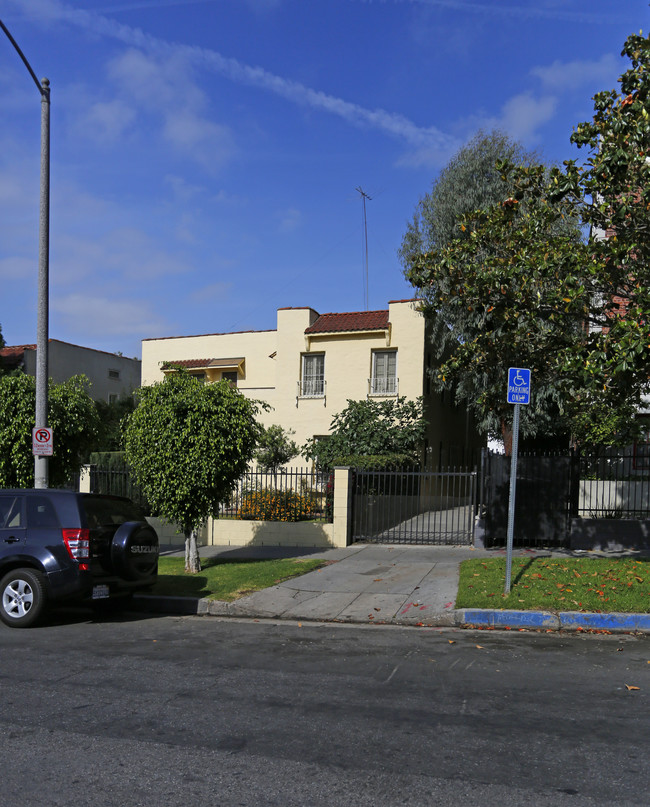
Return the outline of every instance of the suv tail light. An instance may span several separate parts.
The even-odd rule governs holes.
[[[77,561],[88,561],[90,556],[90,546],[89,529],[62,529],[62,533],[63,541],[71,558]],[[88,569],[88,563],[80,563],[81,569]]]

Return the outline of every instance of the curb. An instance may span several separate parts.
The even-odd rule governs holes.
[[[460,615],[463,626],[468,627],[536,628],[540,629],[573,631],[582,630],[606,630],[612,632],[629,632],[650,633],[650,614],[628,613],[543,612],[527,611],[502,611],[471,609],[455,612]]]
[[[463,609],[423,617],[420,622],[396,618],[375,623],[407,626],[456,627],[470,628],[475,627],[541,629],[558,631],[603,630],[611,632],[630,632],[650,634],[650,614],[630,613],[541,612],[530,611],[473,609]],[[320,618],[271,616],[249,612],[237,601],[229,602],[188,597],[167,597],[141,594],[134,597],[134,603],[142,610],[158,613],[182,615],[203,615],[229,617],[266,618],[282,618],[294,621],[342,621],[337,619]],[[343,621],[350,623],[374,624],[364,619],[356,620],[347,618]]]

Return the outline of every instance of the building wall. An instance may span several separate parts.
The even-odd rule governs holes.
[[[90,394],[93,399],[109,402],[112,396],[122,399],[128,397],[140,386],[141,364],[139,360],[76,345],[53,339],[48,342],[48,376],[56,383],[60,383],[75,375],[84,374],[91,381]],[[29,348],[24,351],[24,371],[31,376],[36,376],[36,349]]]
[[[397,350],[398,395],[413,400],[425,394],[425,365],[427,349],[424,318],[413,301],[389,302],[389,329],[363,332],[325,333],[305,334],[306,330],[318,319],[318,313],[310,308],[282,308],[277,311],[277,330],[143,340],[142,348],[142,384],[147,385],[163,379],[162,364],[171,361],[244,357],[244,375],[238,379],[238,387],[247,397],[264,401],[272,407],[271,411],[261,413],[260,421],[265,425],[277,424],[294,432],[292,438],[300,445],[313,435],[327,435],[333,417],[347,406],[347,400],[360,400],[368,397],[374,351]],[[429,417],[434,420],[430,427],[429,444],[464,442],[466,425],[451,408],[447,411],[435,395],[432,405],[429,401]],[[302,356],[324,353],[325,393],[323,397],[301,397],[299,387],[302,371]]]

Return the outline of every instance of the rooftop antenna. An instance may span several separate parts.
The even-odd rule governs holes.
[[[355,189],[360,194],[362,201],[363,227],[364,234],[363,249],[363,270],[364,292],[364,300],[365,310],[367,311],[369,306],[368,273],[368,247],[367,228],[366,205],[366,199],[370,201],[372,199],[360,186]]]

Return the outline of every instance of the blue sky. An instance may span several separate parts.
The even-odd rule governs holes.
[[[0,0],[0,15],[38,75],[50,78],[52,91],[50,305],[50,337],[139,357],[141,338],[275,328],[277,307],[309,305],[321,313],[386,308],[388,300],[412,297],[396,254],[417,202],[456,150],[479,130],[499,127],[551,162],[581,156],[568,142],[573,126],[590,117],[594,92],[614,87],[626,63],[619,55],[627,34],[649,29],[648,0],[187,0]],[[7,344],[36,342],[40,117],[39,93],[12,46],[0,30],[0,323]],[[362,204],[357,188],[367,192],[368,282],[366,290]]]

